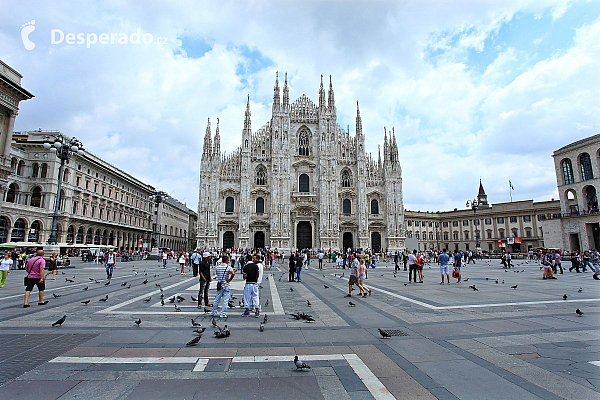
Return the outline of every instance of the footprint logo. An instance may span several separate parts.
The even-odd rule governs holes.
[[[29,34],[33,32],[35,29],[35,20],[30,21],[24,24],[20,27],[21,31],[21,35],[24,46],[27,50],[31,50],[35,48],[35,43],[32,42],[29,38]]]

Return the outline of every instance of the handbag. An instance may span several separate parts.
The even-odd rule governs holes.
[[[222,279],[219,279],[217,283],[217,289],[218,291],[223,289],[222,284],[222,282],[220,281],[224,280],[224,273]],[[226,268],[225,271],[227,270]]]
[[[460,278],[460,274],[459,270],[455,269],[454,269],[452,273],[452,277],[457,279]]]

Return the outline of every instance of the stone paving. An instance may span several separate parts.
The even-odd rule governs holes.
[[[47,283],[47,306],[37,306],[37,294],[33,292],[29,309],[22,308],[24,271],[12,271],[0,293],[0,399],[152,399],[156,398],[287,399],[292,396],[305,399],[594,399],[600,398],[600,291],[590,272],[558,274],[558,280],[542,280],[539,265],[532,261],[515,261],[516,268],[504,271],[498,261],[481,261],[463,268],[464,284],[440,285],[437,265],[426,265],[424,284],[406,283],[407,272],[394,273],[393,263],[381,263],[368,273],[372,296],[346,298],[348,272],[326,262],[322,272],[313,266],[303,272],[303,283],[287,283],[287,264],[266,271],[261,294],[262,317],[242,317],[238,306],[244,285],[239,274],[232,283],[233,309],[228,310],[228,319],[216,321],[221,326],[227,324],[233,334],[221,340],[212,335],[211,317],[196,307],[190,296],[197,297],[198,283],[189,273],[182,277],[173,263],[164,269],[153,260],[118,264],[111,282],[107,287],[103,266],[76,262]],[[198,346],[188,347],[184,344],[195,336],[190,319],[195,318],[206,330]],[[297,321],[288,314],[299,311],[311,314],[315,322]],[[382,340],[377,328],[398,330],[401,335]],[[312,368],[297,372],[292,361],[295,354]],[[186,298],[176,306],[167,300],[176,294]],[[259,323],[265,313],[268,317],[264,332],[259,332]],[[68,317],[61,328],[50,325],[64,315]],[[585,313],[580,317],[574,313],[577,307]],[[133,322],[139,318],[143,319],[139,328]],[[161,292],[167,304],[161,306]],[[108,295],[108,302],[98,301]]]

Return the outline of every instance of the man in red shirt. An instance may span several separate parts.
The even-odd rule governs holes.
[[[30,306],[28,303],[29,297],[34,286],[37,286],[39,293],[39,300],[38,305],[44,305],[48,303],[48,301],[44,301],[44,292],[45,288],[44,275],[45,263],[43,250],[38,250],[36,256],[31,258],[27,263],[25,267],[28,273],[27,277],[25,279],[25,283],[26,289],[23,308],[26,308]]]

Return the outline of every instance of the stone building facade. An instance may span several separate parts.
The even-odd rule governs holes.
[[[269,121],[256,131],[251,130],[251,115],[249,99],[246,109],[240,147],[226,155],[221,152],[218,118],[214,139],[212,136],[210,118],[206,130],[200,169],[200,177],[197,238],[199,246],[258,248],[268,246],[285,250],[309,248],[337,249],[344,248],[400,249],[404,247],[404,213],[402,195],[402,176],[396,139],[393,132],[384,132],[383,159],[380,152],[376,160],[365,149],[365,136],[357,103],[355,135],[338,125],[333,86],[330,79],[327,96],[321,79],[318,103],[314,103],[305,95],[290,103],[287,73],[282,92],[276,76],[271,117]]]
[[[560,216],[560,203],[556,200],[537,202],[527,200],[493,204],[489,204],[483,186],[480,181],[478,196],[479,207],[476,212],[476,219],[472,209],[455,209],[451,211],[425,212],[405,210],[405,214],[407,238],[415,239],[419,250],[447,249],[452,250],[458,249],[463,251],[476,249],[476,230],[479,234],[479,241],[481,250],[488,251],[500,251],[504,249],[513,252],[521,252],[536,248],[547,247],[542,226],[543,222]]]
[[[65,244],[111,245],[121,249],[136,250],[140,239],[147,244],[151,238],[152,210],[153,205],[149,198],[155,191],[153,187],[142,182],[91,153],[86,151],[83,156],[74,156],[64,170],[58,222],[58,243]],[[10,160],[12,172],[8,177],[8,187],[0,207],[0,242],[29,242],[33,245],[45,243],[51,234],[52,214],[56,199],[60,161],[56,155],[42,146],[47,135],[65,135],[56,131],[35,131],[31,132],[15,132],[10,150]]]
[[[20,101],[31,99],[34,96],[21,86],[22,75],[0,60],[0,205],[8,187],[8,176],[13,173],[16,166],[11,165],[11,160],[10,153],[12,138],[16,117],[18,114]]]
[[[553,154],[559,194],[561,212],[558,218],[545,221],[544,230],[549,239],[549,246],[574,251],[581,251],[591,249],[600,249],[600,217],[598,201],[598,194],[600,190],[600,134],[598,134],[575,142],[556,150]]]
[[[191,249],[195,247],[195,224],[197,223],[197,215],[194,211],[189,209],[186,205],[171,197],[166,196],[164,200],[158,204],[156,212],[159,214],[158,221],[160,228],[158,239],[160,248],[167,248],[177,251],[183,251]],[[190,236],[194,239],[190,244]],[[193,232],[189,229],[193,226]]]

